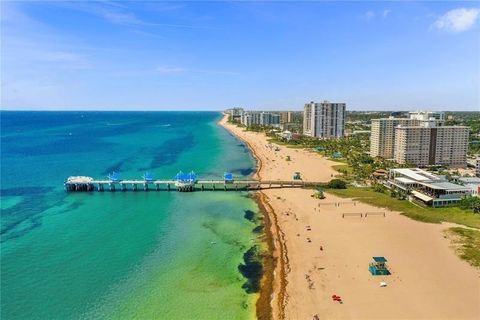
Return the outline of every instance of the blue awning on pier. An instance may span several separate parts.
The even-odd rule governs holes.
[[[121,179],[120,174],[117,172],[113,171],[112,173],[108,175],[108,178],[112,181],[120,181]]]
[[[183,181],[194,182],[197,180],[196,174],[193,171],[187,174],[181,171],[177,173],[175,177],[175,180],[179,181]]]
[[[232,173],[226,172],[224,174],[224,180],[227,181],[232,181],[234,180],[233,175]]]
[[[152,181],[154,180],[154,176],[153,174],[149,172],[145,172],[143,176],[142,176],[145,181]]]

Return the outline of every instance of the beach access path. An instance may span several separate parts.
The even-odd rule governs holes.
[[[452,225],[446,224],[429,224],[415,221],[395,212],[327,194],[324,200],[312,198],[313,190],[303,189],[288,190],[277,189],[260,191],[261,197],[270,217],[277,261],[273,285],[272,306],[274,319],[314,319],[315,314],[321,319],[480,319],[480,272],[456,255],[444,231]],[[332,166],[336,163],[308,150],[288,148],[281,146],[279,152],[269,146],[266,136],[262,133],[249,132],[228,123],[225,116],[219,124],[248,144],[260,163],[258,174],[262,179],[290,179],[295,171],[300,171],[306,181],[329,181],[336,173]],[[386,256],[392,276],[372,276],[367,269],[373,256]],[[343,304],[332,300],[333,294],[341,296]],[[387,287],[380,287],[380,281],[386,281]],[[285,160],[290,155],[290,161]]]

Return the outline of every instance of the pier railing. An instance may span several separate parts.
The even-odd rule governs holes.
[[[299,180],[256,180],[252,179],[227,181],[223,180],[198,180],[189,184],[183,184],[176,180],[120,180],[116,181],[112,180],[97,180],[87,177],[71,177],[64,182],[65,191],[79,192],[84,191],[147,191],[151,190],[160,191],[169,191],[173,190],[184,191],[212,191],[221,190],[225,191],[246,190],[256,190],[276,188],[299,188],[318,185],[320,182],[310,182]]]

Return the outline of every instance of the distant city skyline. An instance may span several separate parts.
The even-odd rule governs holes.
[[[1,79],[0,106],[3,110],[220,110],[231,107],[242,107],[253,110],[302,111],[305,102],[325,100],[346,104],[349,111],[401,111],[420,110],[443,111],[480,111],[480,5],[476,2],[249,2],[219,2],[33,1],[1,1]]]

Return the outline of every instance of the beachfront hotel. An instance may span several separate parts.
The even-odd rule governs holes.
[[[387,159],[392,159],[401,164],[409,163],[417,166],[440,165],[452,167],[465,167],[468,148],[468,142],[469,128],[464,126],[444,126],[443,113],[421,112],[411,112],[409,118],[396,118],[392,117],[380,119],[372,119],[370,155],[373,157],[381,157]]]
[[[306,103],[304,107],[303,131],[303,135],[320,138],[339,138],[344,136],[345,118],[346,103],[332,103],[325,101],[318,103],[313,102]]]

